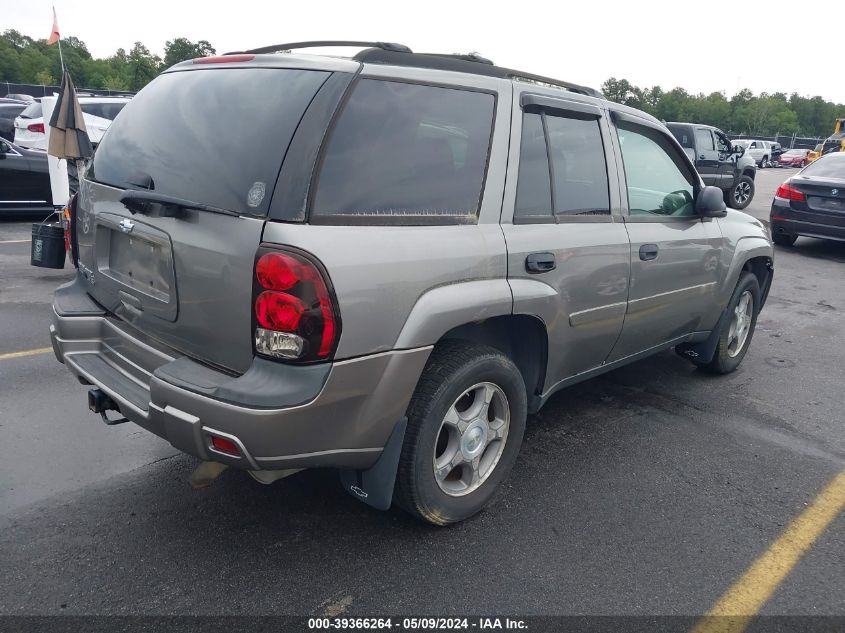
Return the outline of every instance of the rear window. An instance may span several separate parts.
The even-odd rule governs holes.
[[[802,170],[801,175],[804,176],[825,177],[830,178],[845,179],[845,153],[836,153],[834,154],[829,154],[820,158],[813,162]]]
[[[0,118],[7,119],[11,120],[19,116],[25,106],[20,106],[0,104]]]
[[[686,127],[676,126],[672,126],[668,126],[670,131],[682,147],[686,148],[695,149],[695,144],[690,129]]]
[[[311,221],[329,223],[384,223],[419,224],[464,223],[476,221],[490,144],[495,98],[489,93],[364,78],[358,82],[329,139],[320,172],[311,212]]]
[[[328,76],[328,72],[264,68],[220,68],[162,74],[125,105],[125,113],[111,125],[96,153],[87,178],[120,188],[144,189],[220,208],[253,215],[265,215],[274,185],[290,140],[308,104]]]
[[[39,102],[34,102],[28,106],[21,112],[20,116],[23,118],[27,118],[31,119],[38,118],[42,117],[43,113],[41,103]]]
[[[126,103],[120,102],[116,102],[114,103],[82,103],[80,107],[84,113],[94,116],[109,120],[114,120],[119,112],[123,109]]]

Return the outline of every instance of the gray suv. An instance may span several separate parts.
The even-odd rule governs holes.
[[[720,189],[705,186],[682,148],[665,127],[646,113],[605,101],[595,90],[496,66],[477,56],[415,54],[401,45],[376,43],[350,59],[272,52],[290,44],[180,63],[154,80],[117,116],[84,175],[72,213],[72,254],[79,274],[55,293],[52,338],[56,356],[87,386],[90,408],[110,424],[129,419],[193,456],[254,472],[266,482],[295,468],[339,468],[344,487],[363,502],[386,510],[393,502],[425,521],[442,525],[468,518],[487,503],[516,460],[527,419],[560,389],[671,347],[700,367],[727,374],[743,360],[772,280],[772,246],[765,225],[744,213],[726,210]]]

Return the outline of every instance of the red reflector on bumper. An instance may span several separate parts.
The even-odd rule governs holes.
[[[216,450],[228,454],[236,456],[240,456],[240,449],[236,443],[228,439],[216,436],[212,436],[212,447]]]

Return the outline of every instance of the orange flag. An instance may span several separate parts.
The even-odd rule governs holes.
[[[50,45],[54,44],[58,41],[60,37],[59,28],[55,11],[55,8],[53,8],[54,19],[52,29],[50,36],[47,41],[47,44]]]

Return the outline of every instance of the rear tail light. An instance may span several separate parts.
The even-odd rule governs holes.
[[[777,197],[793,201],[806,201],[805,193],[792,186],[788,182],[782,184],[777,190],[775,195]]]
[[[255,267],[254,290],[254,345],[257,354],[279,359],[307,362],[326,360],[330,358],[336,346],[340,330],[340,323],[335,300],[327,276],[320,265],[306,256],[296,252],[261,248],[258,253]]]
[[[45,128],[43,123],[35,123],[27,126],[27,130],[31,132],[40,133],[45,133]]]

